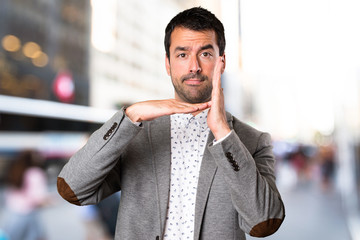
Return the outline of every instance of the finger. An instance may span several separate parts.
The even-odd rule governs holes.
[[[204,102],[206,103],[197,104],[197,106],[199,110],[203,110],[209,108],[210,107],[209,102]]]
[[[195,112],[201,110],[203,110],[209,107],[208,103],[202,103],[194,104],[177,101],[175,101],[173,107],[173,113],[190,113]]]
[[[222,88],[221,87],[221,73],[223,66],[223,57],[221,56],[217,58],[216,64],[214,69],[213,82],[213,88],[218,89]]]
[[[198,106],[196,105],[200,105],[202,104],[194,104],[180,101],[176,100],[174,100],[173,105],[174,108],[187,109],[198,108]]]
[[[190,111],[192,112],[204,110],[207,108],[209,108],[209,107],[208,103],[201,103],[197,104],[192,104],[188,107],[190,108],[194,111]]]

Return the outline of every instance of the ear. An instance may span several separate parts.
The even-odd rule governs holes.
[[[222,57],[223,61],[222,59],[223,62],[223,66],[221,70],[221,74],[223,74],[225,70],[226,64],[226,59],[225,52]]]
[[[165,64],[167,73],[170,77],[170,61],[166,53],[165,54]]]

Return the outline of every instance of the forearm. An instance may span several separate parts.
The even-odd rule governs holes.
[[[118,170],[114,169],[123,150],[127,145],[136,135],[142,128],[133,124],[130,120],[126,118],[122,110],[117,113],[100,128],[91,135],[86,145],[73,155],[69,161],[64,167],[58,177],[58,191],[63,198],[72,203],[79,205],[91,204],[99,202],[103,198],[119,189],[121,183],[117,183],[120,179]],[[111,180],[112,184],[107,184]]]
[[[269,135],[263,134],[258,141],[258,148],[252,156],[240,140],[233,130],[230,135],[220,143],[209,147],[210,151],[214,157],[219,169],[229,186],[234,207],[238,211],[240,227],[249,234],[256,236],[266,236],[276,231],[280,225],[284,217],[284,210],[282,201],[275,184],[274,167],[274,158],[272,152]]]

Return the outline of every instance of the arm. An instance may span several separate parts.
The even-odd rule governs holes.
[[[219,57],[215,68],[213,78],[213,87],[211,103],[211,107],[207,119],[208,125],[216,140],[222,141],[208,148],[213,155],[220,170],[223,174],[231,192],[232,201],[235,208],[239,214],[239,219],[240,227],[252,236],[261,237],[267,236],[275,232],[280,226],[285,216],[284,206],[275,184],[274,166],[275,160],[272,151],[271,140],[269,134],[255,134],[255,129],[253,132],[249,131],[249,135],[245,134],[244,138],[252,139],[251,145],[256,147],[254,153],[250,154],[247,148],[236,133],[229,128],[226,117],[223,92],[221,88],[221,74],[224,70],[225,56]]]
[[[177,113],[192,113],[204,110],[209,107],[209,102],[203,103],[193,104],[184,102],[174,99],[167,99],[165,100],[154,100],[136,103],[128,108],[126,109],[126,113],[129,118],[134,122],[149,121],[162,116],[169,115]]]
[[[270,136],[264,133],[256,137],[252,143],[256,145],[256,151],[251,155],[246,147],[235,132],[231,130],[231,134],[219,144],[209,146],[209,149],[230,188],[233,205],[239,214],[239,219],[240,227],[246,232],[253,236],[260,237],[264,237],[274,233],[280,226],[285,216],[283,203],[275,184],[274,166],[275,160],[272,151]]]
[[[59,194],[66,200],[74,204],[79,205],[93,204],[97,203],[102,199],[119,190],[120,190],[120,182],[119,172],[116,168],[120,155],[129,142],[134,138],[141,129],[141,127],[134,125],[125,115],[123,110],[120,110],[100,128],[91,135],[86,145],[73,155],[69,161],[60,172],[57,183]]]
[[[117,113],[98,130],[92,134],[85,146],[72,156],[68,163],[64,167],[59,176],[57,182],[59,194],[65,199],[71,203],[78,205],[95,204],[115,192],[120,190],[121,186],[119,172],[120,174],[121,162],[119,159],[126,146],[137,134],[142,128],[133,123],[155,119],[158,117],[175,113],[187,113],[202,110],[208,107],[208,103],[196,104],[183,103],[173,99],[167,100],[157,100],[141,102],[135,104],[126,109],[126,115],[123,109]]]

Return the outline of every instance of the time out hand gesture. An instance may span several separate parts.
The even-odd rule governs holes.
[[[229,127],[227,122],[224,101],[223,89],[221,87],[221,73],[224,66],[224,58],[220,56],[217,60],[214,71],[212,82],[213,87],[211,101],[209,102],[210,108],[207,119],[208,126],[214,135],[215,139],[219,140],[227,135],[231,131]]]
[[[225,112],[223,91],[221,87],[221,75],[224,65],[224,61],[223,57],[218,57],[214,70],[212,82],[213,88],[210,102],[194,104],[188,103],[174,99],[160,100],[154,100],[135,103],[126,109],[126,115],[134,122],[149,121],[162,116],[178,113],[194,113],[205,110],[210,107],[207,120],[208,125],[217,140],[227,135],[230,131],[227,121]]]

